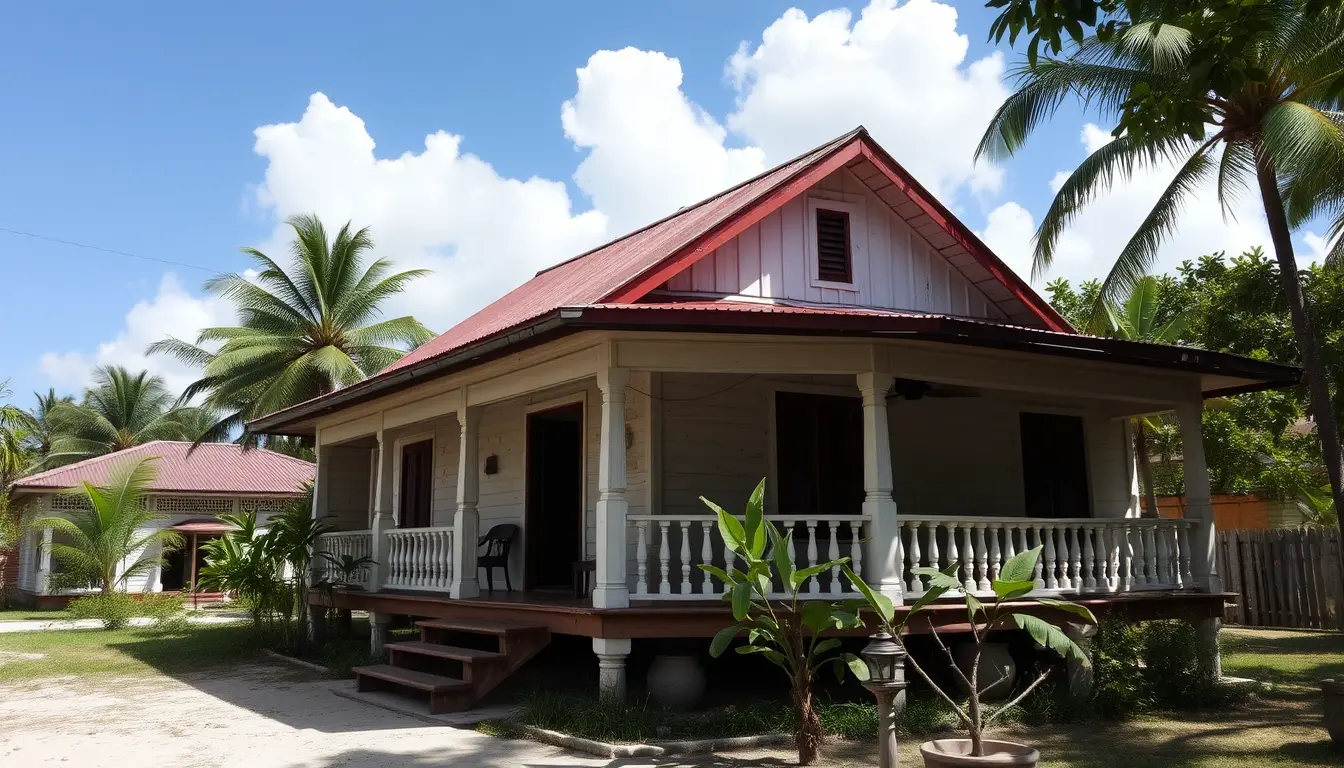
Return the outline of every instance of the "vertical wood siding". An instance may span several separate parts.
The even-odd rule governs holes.
[[[844,169],[823,179],[805,195],[796,198],[664,285],[667,290],[912,310],[1000,320],[1006,316],[883,201]],[[852,221],[854,291],[815,286],[808,272],[806,202],[807,197],[863,200],[862,222]]]

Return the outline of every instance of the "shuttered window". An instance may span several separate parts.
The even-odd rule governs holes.
[[[850,248],[850,218],[848,212],[820,208],[815,209],[817,245],[818,279],[826,282],[852,283]]]

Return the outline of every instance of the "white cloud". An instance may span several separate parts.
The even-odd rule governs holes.
[[[998,189],[1002,171],[986,164],[972,164],[973,152],[983,130],[1008,93],[1002,82],[1004,63],[999,52],[967,63],[968,38],[957,31],[957,11],[951,6],[929,0],[872,0],[855,22],[846,9],[828,11],[810,19],[801,11],[791,8],[767,28],[755,48],[744,42],[728,63],[728,75],[738,91],[736,111],[728,117],[728,126],[761,148],[774,164],[863,123],[883,146],[936,195],[948,202],[963,185],[980,192]]]
[[[1074,281],[1104,277],[1118,255],[1176,173],[1177,166],[1166,162],[1136,172],[1130,181],[1117,183],[1111,190],[1100,195],[1083,210],[1061,237],[1055,261],[1043,279],[1036,283],[1062,276]],[[1176,233],[1165,242],[1150,273],[1170,272],[1183,261],[1219,251],[1235,254],[1257,245],[1268,246],[1269,240],[1263,214],[1255,198],[1248,194],[1233,204],[1230,216],[1225,216],[1211,183],[1189,200],[1180,216]],[[1032,247],[1029,241],[1038,222],[1016,202],[1006,202],[990,213],[984,239],[1024,278],[1029,277]],[[1110,134],[1092,123],[1083,127],[1080,138],[1085,152],[1078,155],[1078,161],[1111,140]],[[1068,178],[1070,171],[1057,172],[1048,184],[1053,195]]]
[[[139,301],[128,312],[123,326],[112,340],[101,344],[91,354],[79,351],[47,352],[39,360],[39,368],[52,385],[64,390],[79,392],[88,384],[94,366],[119,365],[134,371],[145,369],[164,378],[169,388],[176,393],[198,377],[198,372],[165,355],[147,356],[144,351],[148,345],[169,336],[193,342],[200,330],[205,327],[231,324],[234,319],[232,309],[225,303],[213,298],[198,298],[187,292],[175,274],[168,273],[163,276],[154,298]]]
[[[682,72],[679,61],[659,53],[627,48],[619,51],[599,51],[590,58],[586,66],[577,70],[578,93],[563,104],[561,114],[565,134],[578,147],[591,150],[573,175],[577,184],[610,220],[613,234],[623,233],[764,171],[764,153],[757,147],[725,148],[726,131],[713,117],[687,99],[681,90]]]
[[[1309,230],[1303,235],[1302,239],[1306,249],[1297,249],[1297,262],[1303,267],[1313,263],[1324,263],[1328,250],[1328,243],[1325,237]]]

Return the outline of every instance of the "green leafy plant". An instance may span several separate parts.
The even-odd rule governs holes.
[[[720,657],[739,635],[745,634],[747,642],[736,649],[739,654],[758,654],[782,670],[790,680],[794,719],[794,736],[800,764],[807,765],[816,760],[823,734],[813,689],[814,676],[820,668],[830,666],[841,680],[847,665],[860,678],[867,675],[862,661],[852,654],[837,654],[839,639],[821,637],[826,630],[861,627],[856,604],[799,599],[799,590],[808,580],[848,563],[848,557],[796,570],[791,562],[784,534],[763,517],[764,478],[748,499],[742,522],[705,497],[700,499],[715,512],[725,546],[737,556],[745,567],[728,570],[704,563],[698,567],[726,585],[725,599],[730,602],[735,623],[717,633],[710,645],[711,656]],[[846,567],[846,574],[856,583],[860,580]],[[784,599],[771,599],[782,592]]]
[[[202,543],[201,547],[206,553],[205,564],[198,576],[198,584],[204,589],[225,593],[239,600],[250,614],[254,631],[259,635],[265,623],[270,621],[286,605],[282,594],[286,588],[282,562],[277,559],[268,545],[265,534],[258,529],[255,514],[249,512],[239,516],[225,515],[219,519],[233,526],[233,530],[220,537]]]
[[[1095,625],[1096,619],[1086,607],[1053,598],[1028,597],[1035,587],[1033,575],[1042,548],[1037,547],[1018,554],[1004,563],[992,585],[994,600],[987,604],[965,590],[956,575],[961,567],[957,561],[941,571],[931,567],[914,568],[914,574],[927,580],[925,591],[899,623],[894,623],[895,609],[890,599],[873,591],[859,579],[854,582],[888,633],[897,636],[930,604],[950,593],[960,594],[963,599],[975,649],[971,659],[969,673],[963,671],[931,620],[927,624],[930,633],[950,664],[953,672],[968,690],[968,702],[964,708],[935,682],[912,655],[908,660],[915,671],[955,713],[958,719],[969,731],[972,756],[983,756],[983,736],[986,728],[1025,699],[1048,678],[1052,670],[1048,667],[1011,700],[991,711],[981,703],[981,694],[1002,682],[999,678],[982,687],[979,675],[981,658],[990,633],[1006,629],[1024,629],[1038,644],[1086,666],[1091,665],[1085,653],[1061,628],[1039,616],[1014,610],[1019,601],[1030,600],[1057,611],[1070,614],[1075,621]]]
[[[67,607],[68,614],[75,619],[89,619],[101,621],[104,630],[116,630],[125,627],[131,618],[140,615],[137,600],[130,595],[122,592],[111,592],[80,597],[70,601]]]
[[[32,525],[37,529],[50,528],[65,539],[51,543],[51,554],[59,563],[68,578],[95,586],[105,594],[111,593],[132,577],[147,574],[162,563],[163,554],[181,545],[182,537],[174,531],[157,526],[165,517],[149,509],[146,503],[146,493],[154,478],[156,457],[148,457],[135,461],[118,462],[110,471],[106,485],[99,487],[87,482],[64,493],[82,498],[85,503],[81,509],[69,513],[70,518],[53,516],[37,519]]]

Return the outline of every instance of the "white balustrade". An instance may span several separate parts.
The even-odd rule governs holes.
[[[452,552],[453,528],[449,526],[422,528],[401,528],[387,530],[385,581],[384,586],[389,589],[446,592],[450,590],[453,574]]]
[[[1039,545],[1043,550],[1033,575],[1037,593],[1076,593],[1184,589],[1193,588],[1191,534],[1198,521],[1179,519],[1098,518],[1050,519],[994,517],[902,517],[900,521],[902,572],[908,603],[925,592],[925,584],[912,569],[931,566],[943,571],[953,563],[960,563],[955,575],[967,590],[979,595],[992,595],[991,585],[1008,558]]]
[[[715,515],[627,515],[627,521],[636,530],[631,540],[636,541],[633,600],[710,600],[720,598],[725,590],[717,580],[699,568],[701,564],[713,565],[728,570],[740,566],[734,554],[725,548]],[[785,538],[788,557],[797,570],[846,557],[851,559],[850,567],[857,573],[862,569],[861,543],[865,518],[859,515],[767,516]],[[798,590],[802,599],[842,599],[858,595],[837,565],[809,578]],[[788,592],[777,583],[772,597],[784,599]]]
[[[372,546],[371,530],[343,531],[325,533],[319,536],[317,548],[319,552],[323,552],[338,560],[348,556],[353,560],[371,556]],[[344,578],[327,558],[319,558],[314,561],[313,568],[319,578],[331,582]],[[368,567],[361,567],[351,574],[348,583],[363,587],[368,587],[369,571]]]

